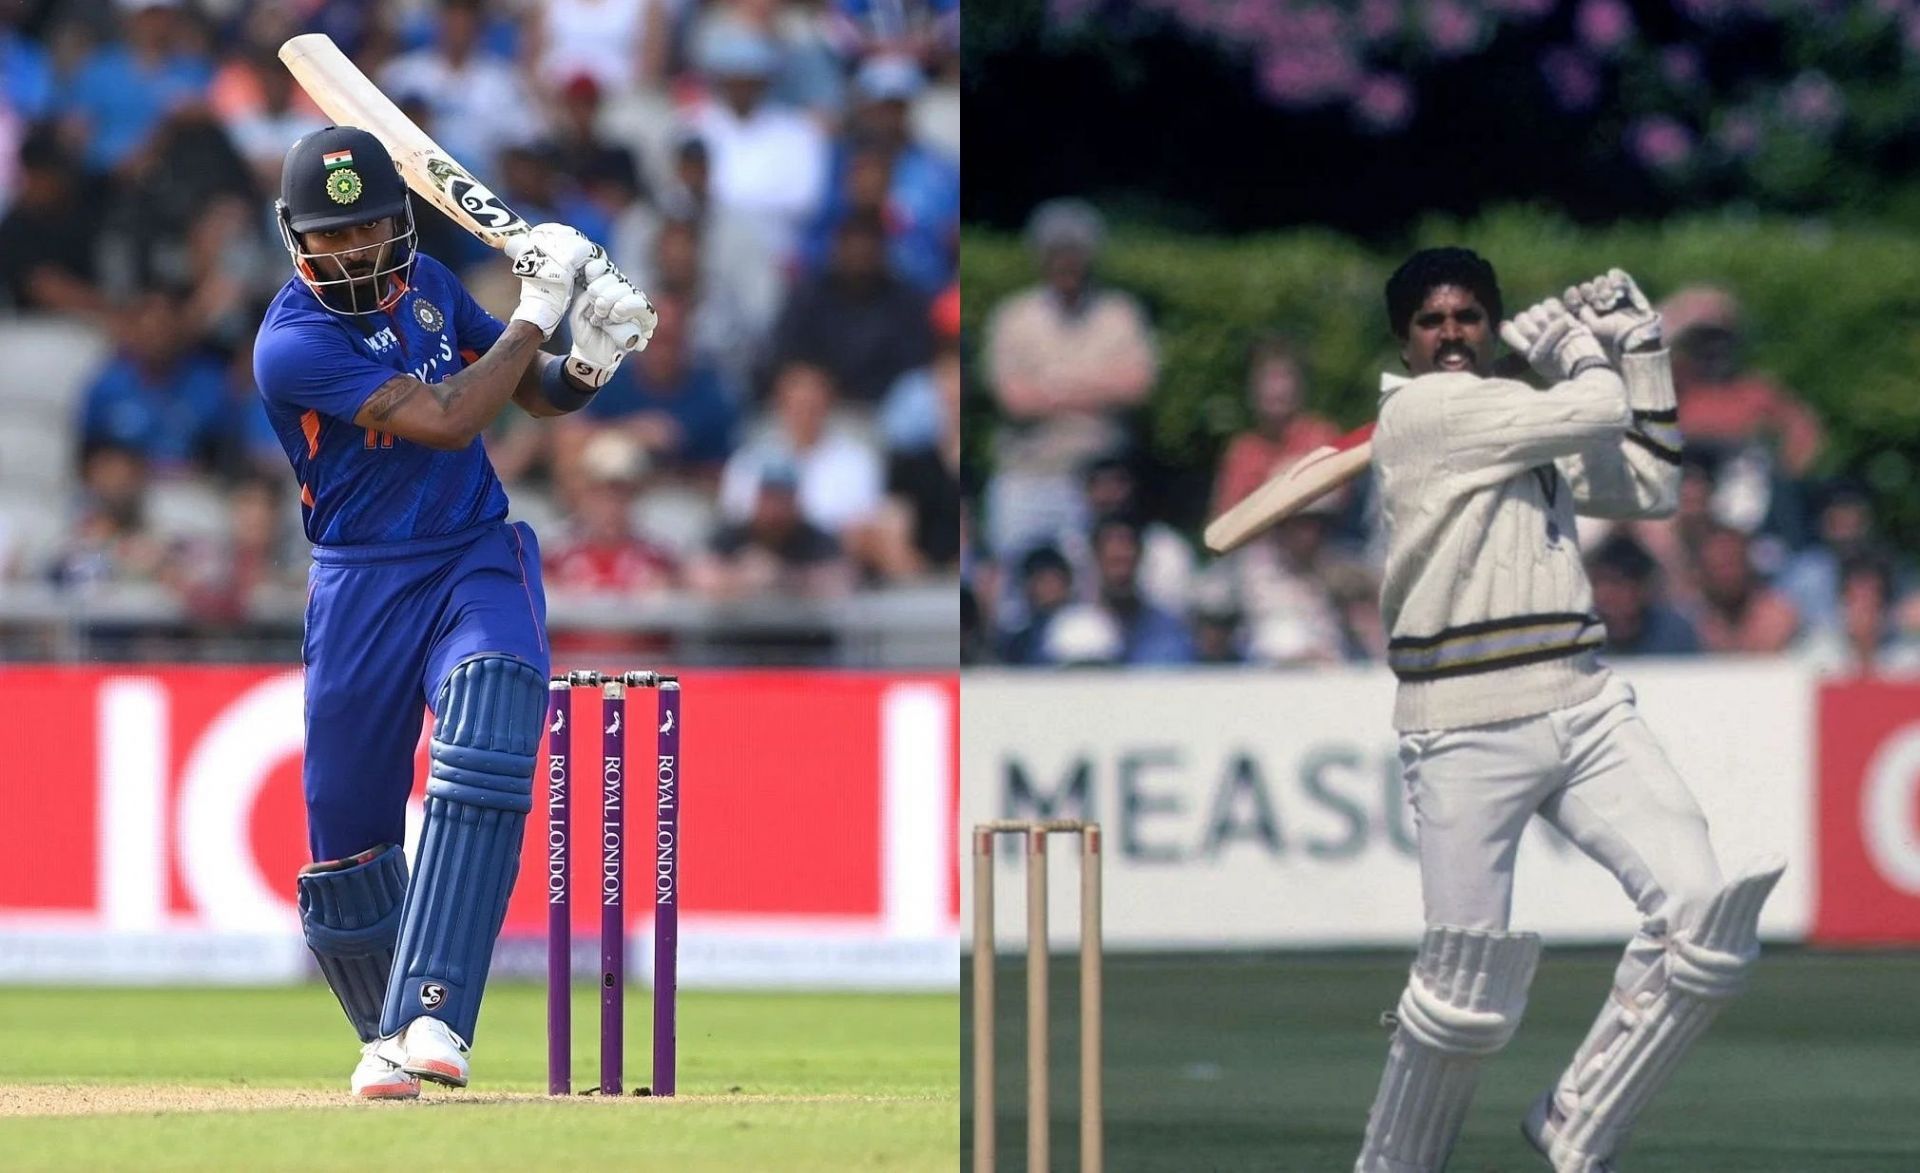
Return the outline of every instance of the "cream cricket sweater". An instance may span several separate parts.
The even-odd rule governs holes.
[[[1606,680],[1595,651],[1605,641],[1577,543],[1575,514],[1612,518],[1666,517],[1677,504],[1680,442],[1668,354],[1664,351],[1623,357],[1623,373],[1599,366],[1541,392],[1519,381],[1440,372],[1410,380],[1385,374],[1372,454],[1388,541],[1382,598],[1391,666],[1399,680],[1393,725],[1402,732],[1482,725],[1561,709],[1592,697]]]

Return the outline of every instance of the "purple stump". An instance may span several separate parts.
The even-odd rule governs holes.
[[[654,907],[653,1094],[660,1096],[675,1095],[678,876],[680,851],[681,695],[678,679],[664,678],[659,685],[659,720],[657,749],[655,862],[652,889]]]
[[[548,1078],[550,1095],[570,1094],[571,1042],[570,987],[571,955],[568,859],[569,853],[569,770],[572,736],[569,726],[570,687],[564,676],[550,680],[547,759],[547,792],[548,818],[546,835],[548,926]]]
[[[612,679],[604,685],[602,715],[604,730],[601,794],[602,812],[598,885],[601,910],[601,1056],[600,1094],[616,1097],[622,1093],[625,928],[624,923],[624,772],[626,765],[626,685]]]

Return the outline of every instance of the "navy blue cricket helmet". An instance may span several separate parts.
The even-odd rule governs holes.
[[[407,187],[387,150],[374,135],[358,127],[331,126],[303,136],[288,151],[283,170],[281,195],[275,205],[283,242],[300,276],[324,307],[336,313],[354,315],[383,311],[395,304],[406,290],[414,261],[417,234]],[[300,234],[348,228],[391,217],[395,228],[387,240],[360,252],[375,250],[373,271],[351,277],[335,252],[307,248]]]

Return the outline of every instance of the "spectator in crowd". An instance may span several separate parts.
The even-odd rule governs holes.
[[[845,90],[844,66],[832,40],[820,4],[812,0],[729,0],[704,6],[692,32],[696,45],[717,26],[741,27],[763,36],[777,47],[780,62],[770,92],[773,101],[809,112],[820,125],[830,130],[838,121]]]
[[[880,405],[878,423],[883,444],[889,451],[903,451],[936,443],[944,423],[943,394],[935,374],[949,351],[958,354],[960,327],[960,291],[957,283],[946,288],[932,303],[930,313],[935,349],[932,365],[909,371],[896,379]]]
[[[1191,545],[1173,527],[1163,522],[1142,520],[1140,524],[1141,562],[1138,578],[1142,595],[1151,603],[1173,614],[1184,614],[1188,606],[1195,560]],[[1082,476],[1086,515],[1097,518],[1118,514],[1142,519],[1146,514],[1139,493],[1139,480],[1129,456],[1118,451],[1099,455],[1085,465]],[[1083,583],[1098,583],[1090,535],[1070,535],[1061,543]]]
[[[252,48],[247,56],[224,67],[222,73],[245,71],[245,77],[235,76],[227,80],[228,100],[214,108],[238,153],[249,165],[257,191],[279,192],[285,153],[298,138],[332,124],[307,98],[270,45]]]
[[[57,80],[50,55],[42,45],[22,35],[18,27],[27,15],[29,6],[16,0],[0,3],[0,105],[22,124],[33,124],[48,116],[55,101]]]
[[[1615,532],[1588,554],[1586,561],[1596,612],[1605,625],[1607,635],[1606,652],[1618,656],[1670,656],[1700,653],[1701,641],[1691,622],[1660,598],[1657,565],[1650,554],[1627,532]]]
[[[109,253],[116,257],[122,281],[130,279],[138,289],[167,284],[190,287],[196,328],[235,330],[235,323],[221,321],[253,287],[278,286],[278,259],[267,254],[252,171],[234,148],[222,127],[199,105],[175,111],[156,126],[147,145],[124,161],[114,178],[106,228]]]
[[[156,289],[142,293],[126,316],[122,347],[85,393],[80,424],[81,441],[88,449],[106,444],[136,450],[160,472],[177,475],[194,469],[210,470],[227,440],[235,418],[229,411],[225,370],[220,362],[201,351],[186,326],[184,298],[176,291]]]
[[[1864,486],[1849,478],[1837,478],[1823,488],[1813,536],[1817,539],[1793,555],[1778,577],[1777,584],[1792,601],[1808,631],[1821,631],[1839,628],[1841,607],[1840,570],[1851,556],[1878,547],[1879,541],[1872,504]]]
[[[928,297],[905,283],[888,269],[885,256],[885,229],[876,217],[852,217],[836,229],[832,263],[822,275],[796,286],[776,327],[771,353],[775,366],[794,361],[810,362],[829,371],[851,401],[866,405],[879,405],[895,379],[929,362],[933,348]]]
[[[1214,573],[1196,583],[1191,610],[1192,635],[1195,662],[1203,664],[1241,664],[1247,660],[1243,613],[1231,578]]]
[[[641,287],[651,290],[661,286],[659,261],[663,253],[656,239],[667,217],[685,222],[699,246],[699,285],[703,293],[739,315],[739,334],[726,341],[731,359],[725,364],[744,389],[780,309],[785,292],[772,250],[750,215],[711,199],[711,158],[705,142],[694,129],[682,129],[673,146],[673,172],[662,194],[660,210],[644,206],[627,211],[616,221],[607,248],[616,261]]]
[[[121,18],[120,39],[92,49],[66,82],[55,111],[71,141],[80,145],[85,168],[94,175],[125,169],[147,149],[164,121],[175,112],[199,105],[213,75],[211,61],[191,48],[179,8],[180,0],[114,0]]]
[[[779,48],[768,36],[730,21],[711,26],[696,47],[697,63],[713,90],[692,112],[691,123],[710,152],[712,197],[716,202],[749,216],[777,260],[783,264],[796,254],[801,231],[818,209],[827,187],[828,143],[820,127],[803,113],[771,101],[768,90],[780,66]]]
[[[946,347],[935,361],[933,373],[943,408],[941,427],[934,443],[921,448],[887,454],[885,500],[872,519],[848,538],[857,561],[872,569],[882,581],[904,581],[957,570],[959,564],[961,431],[960,426],[961,374],[958,350]]]
[[[1056,547],[1045,545],[1030,549],[1020,561],[1018,576],[1025,620],[1019,627],[1007,633],[1000,642],[999,658],[1010,665],[1031,666],[1045,663],[1044,651],[1047,628],[1055,615],[1074,602],[1074,587],[1072,566]]]
[[[1896,610],[1897,593],[1893,564],[1883,550],[1862,546],[1847,551],[1838,568],[1838,619],[1834,625],[1815,630],[1809,640],[1809,662],[1824,674],[1857,677],[1891,676],[1910,677],[1920,673],[1920,639],[1900,628]]]
[[[1748,368],[1740,308],[1730,293],[1712,286],[1692,286],[1676,292],[1661,305],[1673,360],[1680,428],[1688,446],[1708,449],[1720,459],[1721,510],[1725,521],[1751,533],[1763,530],[1797,542],[1801,525],[1798,483],[1808,476],[1825,443],[1819,418],[1803,401],[1771,377]]]
[[[971,585],[963,582],[960,586],[960,627],[959,664],[964,667],[988,664],[993,660],[992,649],[986,622],[976,594]]]
[[[1703,646],[1712,653],[1776,653],[1786,650],[1799,630],[1800,620],[1790,600],[1781,592],[1763,582],[1751,559],[1751,539],[1739,529],[1717,524],[1708,530],[1698,552],[1702,609],[1695,623]]]
[[[926,83],[917,63],[909,57],[885,55],[869,59],[858,72],[854,133],[837,146],[829,199],[808,238],[807,264],[816,270],[825,263],[834,229],[847,216],[880,215],[888,231],[888,258],[894,272],[927,294],[936,293],[954,279],[960,194],[960,172],[949,160],[915,140],[909,118],[910,103]]]
[[[632,598],[673,588],[679,571],[671,554],[643,538],[634,528],[633,511],[648,468],[648,454],[632,436],[620,430],[602,430],[584,444],[580,461],[580,489],[575,497],[569,532],[549,549],[543,557],[545,581],[551,591],[609,595]]]
[[[26,6],[16,0],[0,1],[0,215],[4,215],[13,202],[20,179],[17,154],[31,127],[45,118],[51,110],[55,93],[56,77],[50,55],[43,46],[19,33],[15,26],[26,17]]]
[[[1182,618],[1150,602],[1142,592],[1139,577],[1142,554],[1142,530],[1137,520],[1113,514],[1095,522],[1091,537],[1097,581],[1097,602],[1069,607],[1056,616],[1050,638],[1062,625],[1089,626],[1075,612],[1091,611],[1110,625],[1119,638],[1115,662],[1131,665],[1162,665],[1190,663],[1194,655],[1191,639]]]
[[[612,224],[598,204],[573,187],[559,168],[554,148],[547,143],[516,143],[504,146],[500,153],[500,189],[503,200],[530,223],[558,221],[575,227],[590,239],[605,240]]]
[[[853,571],[832,535],[808,521],[801,508],[800,470],[789,464],[763,466],[754,482],[754,495],[747,519],[722,526],[709,547],[689,568],[689,583],[699,594],[722,601],[758,595],[773,595],[806,598],[829,598],[845,594],[853,586]]]
[[[1274,335],[1254,344],[1248,368],[1248,399],[1254,420],[1252,429],[1234,434],[1223,453],[1215,482],[1209,516],[1216,516],[1243,499],[1272,476],[1319,447],[1335,443],[1344,434],[1334,422],[1305,409],[1306,382],[1298,352],[1290,341]]]
[[[300,590],[305,582],[304,568],[296,561],[289,544],[284,478],[249,472],[230,487],[227,497],[227,533],[216,542],[191,541],[174,549],[168,581],[180,597],[190,619],[200,626],[222,627],[248,622],[256,600],[263,592]]]
[[[1252,659],[1271,665],[1335,664],[1348,658],[1350,644],[1342,607],[1331,584],[1338,555],[1328,546],[1335,504],[1324,498],[1276,525],[1268,534],[1245,548],[1234,565],[1238,578],[1238,593],[1247,614]]]
[[[754,514],[760,500],[759,482],[775,471],[795,476],[800,510],[807,521],[837,539],[850,525],[867,520],[881,503],[882,468],[872,447],[833,421],[836,392],[831,375],[821,368],[797,361],[781,368],[772,392],[772,428],[760,438],[739,449],[726,464],[720,486],[720,509],[727,518],[740,521]]]
[[[52,133],[43,131],[27,139],[20,152],[22,178],[15,202],[0,221],[0,290],[17,310],[100,316],[108,306],[99,285],[95,241],[100,226],[96,202],[84,198],[81,176]]]
[[[628,438],[655,472],[677,480],[713,487],[731,451],[738,412],[718,370],[689,353],[687,307],[680,301],[664,297],[654,302],[660,319],[648,347],[628,361],[582,411],[553,422],[555,460],[562,484],[574,484],[576,463],[593,438],[612,431]]]
[[[535,76],[550,90],[558,90],[576,77],[587,76],[605,93],[619,95],[640,89],[659,89],[665,81],[671,49],[674,0],[547,0],[529,9],[524,50]]]
[[[688,308],[687,344],[696,361],[716,369],[725,377],[727,394],[740,398],[751,381],[763,324],[755,319],[753,310],[738,301],[734,287],[709,281],[702,267],[701,222],[689,217],[671,217],[660,225],[655,241],[654,279],[648,293],[657,302],[663,299],[680,301]]]
[[[1839,567],[1839,628],[1846,650],[1829,661],[1830,669],[1856,676],[1915,676],[1920,673],[1920,638],[1899,626],[1899,589],[1893,577],[1893,562],[1883,550],[1858,547],[1849,551]]]
[[[559,93],[558,114],[548,152],[556,167],[576,189],[592,201],[611,220],[644,190],[634,151],[603,136],[598,128],[602,97],[601,87],[590,74],[580,74],[569,80]],[[600,239],[610,242],[612,234]]]
[[[915,137],[958,167],[961,153],[961,98],[959,53],[943,47],[931,52],[930,82],[915,101],[910,115]]]
[[[1700,580],[1697,557],[1710,530],[1723,524],[1714,510],[1716,463],[1709,453],[1695,447],[1682,450],[1682,466],[1675,513],[1670,518],[1593,526],[1591,533],[1584,525],[1580,534],[1585,545],[1596,546],[1611,532],[1627,533],[1652,556],[1656,564],[1665,602],[1684,614],[1696,614],[1700,606]]]
[[[166,562],[166,546],[147,525],[148,468],[145,458],[138,449],[102,442],[85,451],[81,464],[82,497],[69,538],[50,560],[47,573],[54,586],[77,588],[98,584],[154,581],[161,576]]]
[[[481,42],[486,6],[483,0],[436,0],[438,21],[433,44],[393,58],[378,75],[382,90],[397,103],[417,102],[429,110],[435,141],[484,181],[500,182],[501,153],[510,146],[524,146],[541,138],[546,128],[538,106],[524,86],[512,63],[489,52]]]
[[[1144,313],[1131,296],[1095,284],[1092,269],[1105,230],[1097,213],[1080,200],[1055,200],[1035,210],[1027,235],[1044,277],[1041,285],[1016,293],[994,309],[986,329],[984,375],[1003,419],[995,441],[995,473],[987,488],[987,526],[990,545],[1004,556],[1017,558],[1029,546],[1085,527],[1086,517],[1077,474],[1089,459],[1124,445],[1129,438],[1122,412],[1143,403],[1157,373],[1154,346]]]

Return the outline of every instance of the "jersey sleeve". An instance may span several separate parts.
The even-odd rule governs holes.
[[[338,330],[298,323],[263,332],[257,339],[254,357],[254,375],[261,394],[270,403],[298,411],[313,410],[325,416],[351,423],[361,408],[378,388],[400,373],[358,352],[349,336]]]

